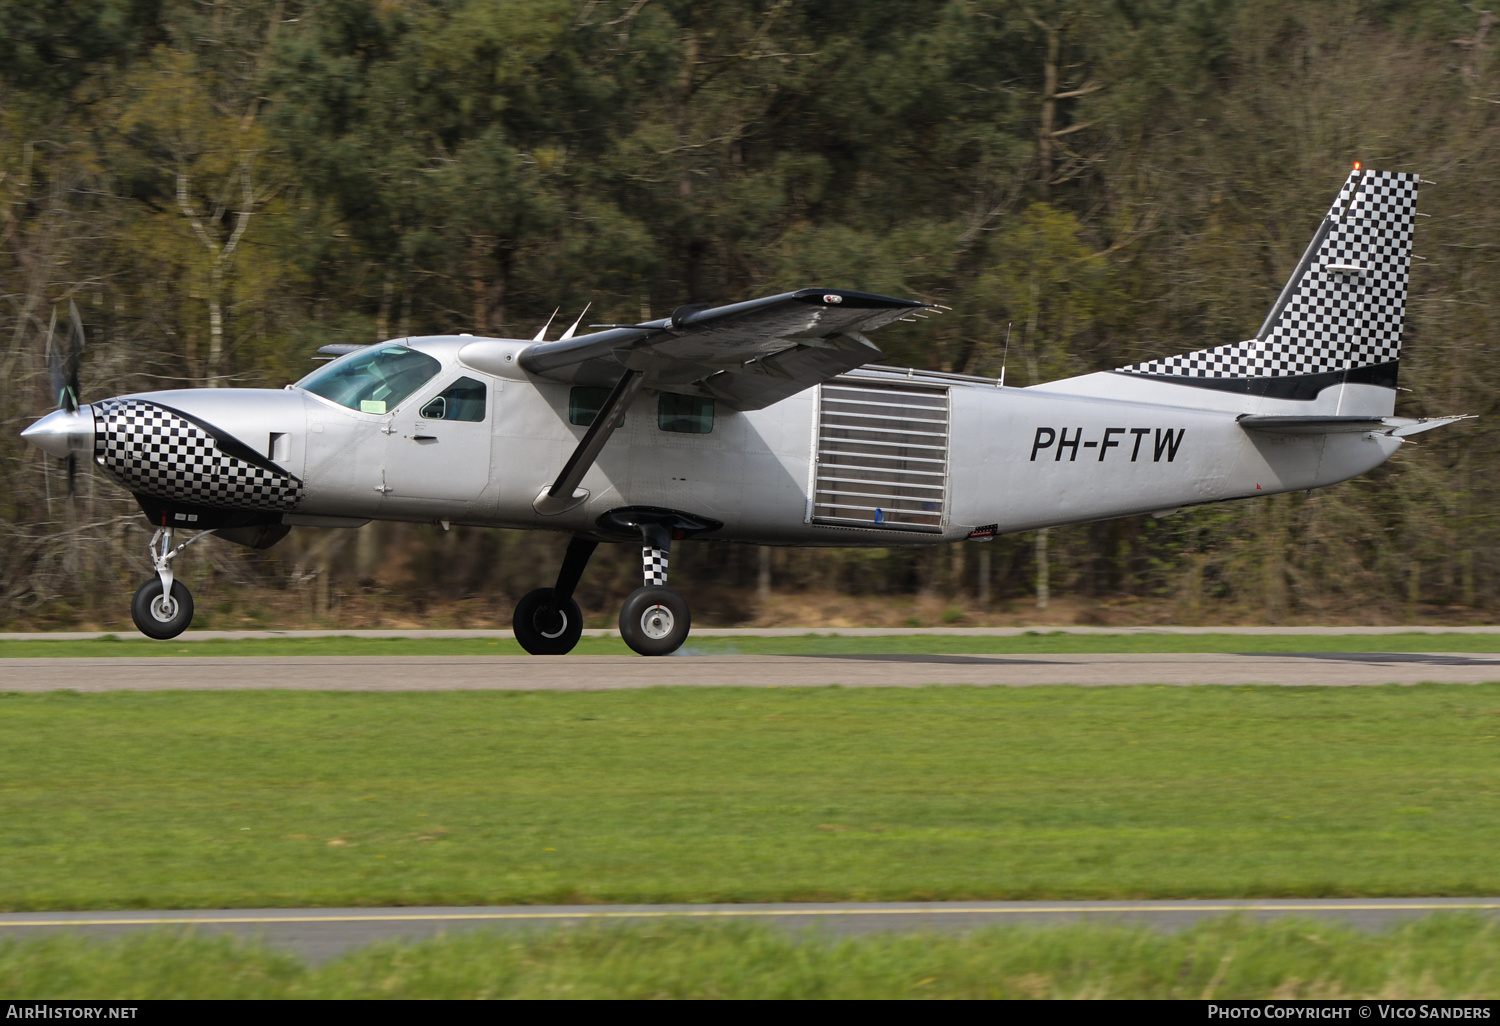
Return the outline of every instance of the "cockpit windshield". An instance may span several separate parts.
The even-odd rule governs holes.
[[[352,409],[373,414],[384,414],[392,410],[441,370],[441,363],[432,357],[400,345],[382,345],[352,354],[304,377],[296,386]]]

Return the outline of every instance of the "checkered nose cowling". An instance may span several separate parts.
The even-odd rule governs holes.
[[[143,400],[113,399],[94,404],[96,415],[95,455],[97,463],[116,481],[132,492],[194,505],[234,509],[282,511],[294,509],[303,497],[303,482],[266,460],[256,460],[248,450],[243,457],[225,453],[211,431],[172,410]]]
[[[1255,378],[1321,374],[1393,363],[1399,359],[1404,304],[1409,276],[1419,178],[1418,174],[1356,170],[1349,176],[1304,257],[1257,338],[1121,368],[1124,373],[1202,378]]]

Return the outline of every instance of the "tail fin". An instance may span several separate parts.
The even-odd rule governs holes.
[[[1256,336],[1250,340],[1120,368],[1119,372],[1238,393],[1293,399],[1312,399],[1328,385],[1362,383],[1395,389],[1419,179],[1417,174],[1356,169],[1351,173]]]

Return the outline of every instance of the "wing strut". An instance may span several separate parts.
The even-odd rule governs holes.
[[[555,482],[533,502],[533,507],[541,515],[555,515],[577,506],[588,498],[588,492],[577,487],[620,422],[621,416],[639,390],[644,380],[644,371],[628,370],[616,384],[582,439],[567,461]]]

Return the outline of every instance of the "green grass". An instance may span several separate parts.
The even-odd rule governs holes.
[[[1171,934],[1104,924],[1059,928],[993,928],[966,934],[878,935],[838,941],[812,935],[790,936],[762,926],[670,924],[524,935],[464,934],[421,943],[375,945],[314,968],[287,954],[225,940],[158,933],[99,944],[70,937],[0,945],[0,992],[13,1000],[209,998],[1237,998],[1495,998],[1500,992],[1500,929],[1478,917],[1442,915],[1369,936],[1323,922],[1221,920]]]
[[[8,694],[0,700],[0,909],[879,899],[1064,898],[1500,894],[1500,684],[1358,688],[670,688],[605,692],[447,692],[425,693],[156,692]]]
[[[691,637],[683,654],[961,654],[1229,652],[1500,652],[1500,635],[1436,634],[1416,632],[1389,635],[1255,635],[1209,634],[1082,635],[1038,632],[1012,637],[945,635],[904,635],[884,637],[839,636],[830,632],[788,637]],[[0,659],[12,657],[229,656],[353,656],[522,655],[524,651],[512,640],[336,637],[160,642],[125,634],[92,640],[0,641]],[[574,652],[580,655],[631,654],[619,637],[583,638]]]

